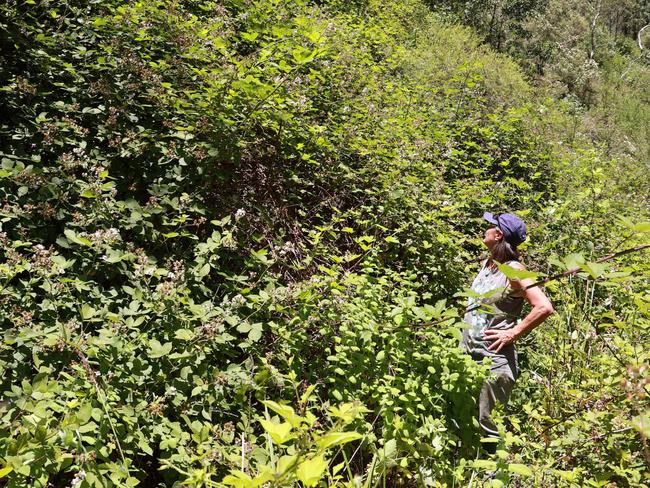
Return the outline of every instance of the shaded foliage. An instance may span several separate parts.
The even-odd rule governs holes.
[[[0,472],[9,485],[102,486],[169,485],[354,484],[357,474],[370,484],[388,476],[394,484],[462,482],[486,465],[473,463],[479,444],[473,401],[486,373],[457,348],[460,321],[452,297],[463,289],[480,247],[481,215],[484,209],[519,211],[531,224],[530,266],[549,272],[548,255],[588,250],[583,279],[603,277],[587,262],[608,249],[619,228],[629,228],[628,244],[640,240],[642,208],[621,189],[632,182],[640,193],[648,186],[634,171],[610,183],[618,162],[580,138],[556,145],[574,114],[562,103],[536,98],[513,61],[483,48],[468,30],[444,25],[419,1],[353,4],[259,1],[67,2],[0,5],[1,53],[0,83],[2,300]],[[554,379],[553,347],[564,352],[572,369],[593,367],[586,379],[562,378],[560,388],[546,390],[525,378],[514,408],[528,416],[505,441],[514,451],[500,456],[501,479],[535,476],[547,484],[588,482],[592,474],[585,464],[605,473],[613,465],[575,449],[595,420],[586,414],[569,424],[577,434],[540,455],[526,443],[553,428],[559,399],[571,411],[565,388],[575,383],[585,390],[582,399],[614,430],[642,413],[643,352],[631,346],[647,339],[647,290],[639,276],[647,276],[647,263],[633,257],[594,292],[573,286],[567,311],[589,300],[574,342],[588,337],[591,314],[609,314],[598,335],[616,337],[616,356],[603,348],[580,354],[567,346],[562,317],[532,363],[544,366],[543,377]],[[609,436],[601,455],[619,454],[618,483],[640,482],[643,441],[635,429]],[[627,378],[620,368],[605,395],[617,399],[596,405],[597,379],[616,367],[614,359],[632,367]],[[570,453],[559,465],[547,465],[552,458]],[[593,239],[594,229],[602,230],[607,239]],[[634,221],[612,221],[624,212]],[[421,329],[431,319],[445,324]]]

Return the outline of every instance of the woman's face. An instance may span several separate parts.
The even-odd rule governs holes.
[[[500,229],[495,226],[491,226],[486,230],[483,242],[490,250],[499,242],[503,239],[503,234]]]

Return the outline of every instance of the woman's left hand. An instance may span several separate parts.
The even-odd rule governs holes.
[[[487,348],[491,351],[494,351],[495,353],[499,353],[503,347],[514,342],[517,338],[516,333],[511,329],[502,330],[498,329],[486,329],[483,334],[484,339],[489,341],[493,341],[491,345]]]

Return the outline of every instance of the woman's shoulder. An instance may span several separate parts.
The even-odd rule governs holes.
[[[511,297],[519,299],[524,297],[523,292],[521,289],[521,283],[519,279],[508,279],[509,284],[513,289],[511,292]],[[519,261],[514,260],[504,263],[514,269],[521,271],[525,271],[526,269],[524,265]]]
[[[525,270],[526,268],[520,261],[514,260],[504,263],[510,267],[518,270]]]

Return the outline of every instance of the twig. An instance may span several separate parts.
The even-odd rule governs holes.
[[[103,409],[114,437],[125,471],[128,473],[129,469],[120,442],[119,437],[116,431],[106,404],[108,397],[98,384],[95,373],[90,365],[86,355],[79,349],[77,347],[75,351],[80,359],[82,366],[86,372],[88,377],[88,381],[93,385],[96,391],[98,399]]]
[[[650,28],[650,24],[648,24],[646,25],[640,29],[637,35],[637,40],[640,51],[641,50],[642,52],[644,48],[642,44],[642,34],[649,26]]]
[[[348,462],[350,464],[360,449],[362,445],[363,441],[367,436],[367,434],[365,434],[355,451],[353,453]],[[373,421],[371,425],[371,428],[373,428],[378,419],[381,414],[381,410],[380,410]]]
[[[244,432],[242,432],[241,435],[241,471],[244,472],[245,464],[245,443]]]
[[[563,423],[579,414],[584,413],[584,407],[568,414],[559,420],[550,425],[545,428],[539,433],[535,439],[535,443],[536,442],[549,431],[562,424]],[[619,400],[620,396],[616,397],[611,397],[604,400],[602,406],[615,400]]]
[[[529,285],[517,291],[525,291],[532,288],[541,286],[549,282],[565,277],[574,275],[584,270],[579,266],[567,271],[550,276]],[[649,243],[606,255],[596,260],[595,263],[602,263],[617,257],[650,248],[650,243]],[[476,311],[483,306],[503,298],[507,298],[511,293],[506,293],[502,295],[498,293],[486,301],[465,309],[465,313]],[[445,317],[434,321],[414,325],[421,327],[435,325],[452,319],[454,317]]]
[[[604,437],[611,434],[616,434],[625,432],[629,431],[633,429],[633,427],[624,427],[626,428],[622,428],[608,432],[600,434],[593,436],[589,439],[590,441],[599,440]]]

